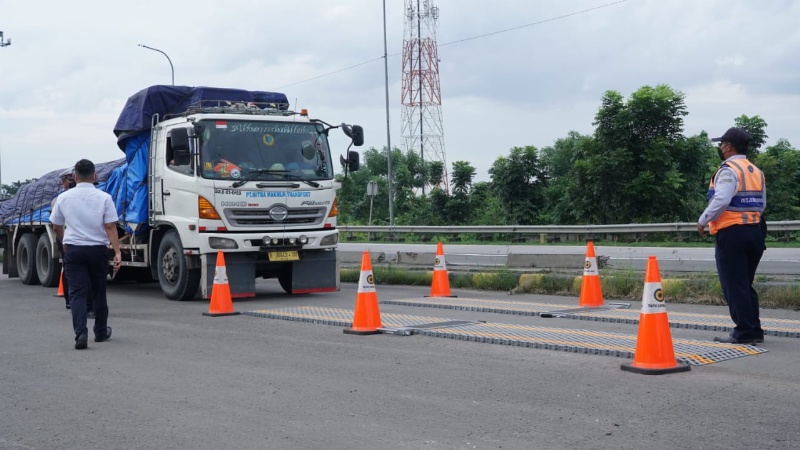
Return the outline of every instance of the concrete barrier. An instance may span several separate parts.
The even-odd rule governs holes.
[[[507,267],[515,269],[570,269],[583,270],[583,266],[585,261],[585,256],[581,255],[555,254],[508,254]]]
[[[562,269],[582,271],[585,258],[585,255],[554,254],[520,254],[498,255],[446,254],[446,262],[448,270],[471,269],[477,268],[491,270],[506,269],[525,270]],[[373,263],[395,264],[415,268],[433,268],[436,256],[434,252],[405,252],[389,253],[378,252],[370,254]],[[359,266],[361,259],[361,253],[355,252],[339,251],[339,262],[346,267]]]

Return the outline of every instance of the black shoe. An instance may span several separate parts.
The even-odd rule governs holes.
[[[95,319],[95,315],[94,311],[88,311],[87,314],[87,318],[90,319]]]
[[[95,335],[95,342],[102,342],[107,340],[111,338],[112,332],[112,328],[109,326],[106,327],[106,332],[105,334],[101,336],[99,335]]]
[[[77,336],[75,340],[75,349],[85,349],[87,348],[87,344],[88,338],[86,334],[82,334],[78,336]]]
[[[758,339],[754,338],[735,338],[731,336],[727,336],[725,337],[714,337],[714,342],[719,342],[733,344],[753,345],[759,341]],[[764,342],[762,337],[761,342]]]
[[[69,301],[65,302],[66,309],[69,310],[71,309],[70,303],[68,302]]]

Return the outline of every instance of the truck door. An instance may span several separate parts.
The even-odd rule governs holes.
[[[156,181],[160,184],[154,187],[157,194],[156,205],[160,202],[164,220],[174,224],[182,230],[186,230],[185,225],[197,223],[198,209],[198,197],[196,173],[196,162],[186,144],[187,127],[175,127],[168,131],[165,135],[164,143],[158,141],[158,149],[165,149],[162,151],[158,151],[154,162],[162,170],[156,170],[163,175]]]

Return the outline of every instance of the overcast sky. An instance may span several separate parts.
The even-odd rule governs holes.
[[[100,162],[121,158],[112,129],[128,96],[150,85],[172,83],[169,62],[162,54],[136,46],[143,44],[163,50],[172,60],[176,85],[225,87],[283,91],[297,108],[309,108],[311,115],[333,123],[356,123],[365,127],[366,147],[384,148],[387,142],[383,53],[383,2],[378,0],[196,0],[192,1],[148,0],[0,0],[0,30],[13,44],[0,49],[0,130],[1,180],[6,184],[64,168],[85,157]],[[590,135],[603,92],[614,89],[626,97],[644,85],[667,84],[685,94],[689,114],[685,119],[685,135],[720,135],[741,114],[761,116],[767,123],[768,146],[785,137],[797,148],[800,141],[800,2],[789,0],[630,0],[556,20],[548,20],[616,2],[611,0],[433,0],[439,9],[438,32],[443,120],[447,163],[466,159],[477,169],[477,180],[487,182],[490,165],[514,146],[546,147],[572,130]],[[402,148],[400,86],[404,1],[386,0],[389,65],[390,126],[392,145]],[[343,154],[347,141],[334,132],[333,153]]]

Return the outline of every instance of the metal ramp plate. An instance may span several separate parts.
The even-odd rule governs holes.
[[[625,334],[505,324],[466,322],[462,324],[449,319],[382,313],[380,318],[385,328],[414,328],[414,334],[435,337],[495,344],[628,358],[634,357],[637,336]],[[673,347],[677,360],[693,365],[703,365],[740,357],[765,353],[766,349],[745,345],[738,345],[673,338]],[[352,325],[353,310],[313,307],[298,307],[281,309],[244,312],[243,315],[348,327]]]
[[[563,308],[563,305],[541,303],[479,299],[435,297],[416,299],[381,300],[380,303],[408,306],[425,307],[519,315],[542,316],[548,313],[552,314],[556,308]],[[668,311],[670,327],[677,328],[730,332],[732,329],[730,316],[674,312]],[[618,309],[571,311],[562,309],[555,317],[582,320],[634,324],[639,324],[639,309]],[[760,317],[765,335],[800,338],[800,320],[767,318]]]
[[[346,327],[351,327],[353,319],[353,310],[319,307],[296,307],[271,310],[259,310],[241,313],[251,316],[305,322]],[[412,327],[451,320],[447,319],[399,314],[389,314],[381,313],[381,320],[383,327],[388,329]]]

